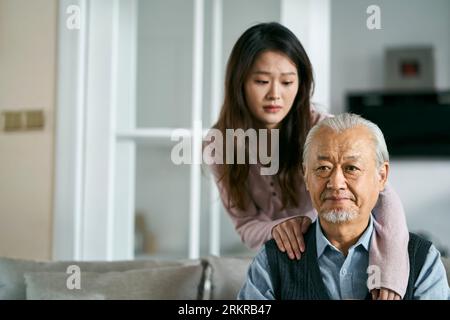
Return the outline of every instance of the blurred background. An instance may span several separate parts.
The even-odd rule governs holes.
[[[222,100],[224,68],[232,46],[243,31],[259,22],[278,21],[289,27],[302,42],[313,63],[316,85],[313,101],[320,107],[332,113],[351,111],[361,114],[377,123],[384,131],[391,155],[390,181],[402,199],[409,228],[430,238],[444,255],[450,248],[450,0],[103,0],[0,0],[0,256],[33,259],[126,259],[194,257],[211,254],[235,256],[252,254],[241,242],[222,206],[205,164],[175,165],[171,160],[172,148],[181,141],[170,139],[175,129],[183,128],[182,138],[199,137],[195,129],[207,129],[215,122]]]

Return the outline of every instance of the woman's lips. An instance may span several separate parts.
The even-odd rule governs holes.
[[[263,106],[264,111],[270,113],[275,113],[282,109],[282,107],[278,105],[265,105],[267,106]]]

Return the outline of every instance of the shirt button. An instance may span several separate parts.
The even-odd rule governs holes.
[[[341,272],[342,276],[345,276],[347,274],[347,270],[346,269],[342,269]]]
[[[271,194],[274,196],[278,195],[274,192]]]
[[[271,184],[269,185],[274,186],[274,183],[272,182],[269,183]]]

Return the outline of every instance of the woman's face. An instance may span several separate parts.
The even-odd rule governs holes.
[[[269,129],[277,128],[291,108],[299,88],[299,80],[295,64],[285,55],[279,52],[273,51],[266,51],[261,53],[254,63],[244,84],[245,98],[250,111],[254,118],[259,124],[262,127]]]

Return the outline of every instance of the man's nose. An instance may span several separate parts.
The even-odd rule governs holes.
[[[329,180],[327,184],[327,188],[331,189],[336,190],[346,189],[347,187],[346,179],[341,168],[334,168],[329,178]]]

